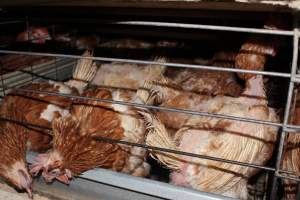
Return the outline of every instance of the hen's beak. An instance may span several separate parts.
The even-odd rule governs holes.
[[[56,179],[61,182],[67,185],[71,184],[70,183],[69,177],[65,174],[62,175],[58,176],[57,175]]]

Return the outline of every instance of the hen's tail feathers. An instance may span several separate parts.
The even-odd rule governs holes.
[[[155,103],[156,95],[154,91],[152,91],[153,82],[151,81],[145,81],[145,82],[142,88],[140,88],[137,90],[137,94],[136,94],[138,98],[139,98],[142,103],[149,105],[153,105]]]
[[[166,66],[162,64],[154,64],[149,67],[149,73],[152,77],[156,77],[161,75],[162,76],[166,70]],[[169,60],[165,57],[161,56],[157,56],[154,58],[154,62],[165,63]],[[148,80],[152,80],[150,79],[152,78],[148,79]]]
[[[171,138],[163,124],[153,115],[147,112],[143,112],[141,111],[140,113],[143,117],[146,125],[148,133],[146,137],[146,143],[147,145],[161,148],[165,148],[174,150],[178,150],[177,145],[173,139]],[[153,151],[151,149],[151,154],[150,152],[151,157],[152,157],[168,167],[169,168],[175,170],[179,170],[181,167],[181,162],[179,156],[180,155],[169,153]]]
[[[167,97],[169,98],[168,94],[171,94],[173,90],[167,86],[172,85],[172,82],[168,79],[162,76],[156,80],[150,81],[145,81],[144,86],[137,91],[137,97],[144,103],[148,105],[160,104],[164,102],[165,98]]]
[[[67,84],[68,85],[72,87],[74,87],[78,89],[81,94],[82,91],[87,85],[94,77],[97,71],[97,66],[95,62],[91,59],[83,58],[81,58],[77,63],[74,71],[72,76],[72,80],[68,81]],[[93,52],[86,50],[82,56],[87,57],[91,57],[93,56]]]

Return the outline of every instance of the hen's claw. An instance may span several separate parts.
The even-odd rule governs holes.
[[[40,171],[44,169],[43,168],[40,164],[34,164],[30,166],[30,174],[34,175],[32,176],[37,176]]]

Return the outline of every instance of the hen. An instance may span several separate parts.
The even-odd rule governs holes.
[[[113,170],[131,174],[135,176],[147,176],[149,172],[149,166],[145,160],[146,150],[137,147],[133,147],[96,141],[92,137],[104,137],[131,142],[140,143],[144,140],[145,129],[143,121],[136,110],[131,107],[87,100],[77,100],[72,107],[70,116],[66,118],[60,118],[53,123],[54,138],[53,147],[49,153],[39,155],[31,169],[31,172],[36,175],[41,171],[44,178],[49,182],[56,178],[65,183],[69,183],[69,179],[73,176],[76,176],[88,170],[98,167],[108,168]],[[118,101],[130,101],[137,102],[135,94],[127,91],[119,90],[109,90],[97,88],[95,89],[89,89],[84,92],[82,96],[105,99],[112,99]]]
[[[213,97],[199,94],[193,92],[185,91],[177,85],[173,84],[171,80],[164,78],[160,79],[162,80],[156,81],[152,81],[144,83],[144,87],[138,90],[137,94],[141,100],[145,103],[149,105],[158,105],[163,107],[183,109],[189,110],[194,109],[198,109],[200,104]],[[190,115],[183,113],[171,112],[160,110],[155,110],[153,111],[164,125],[170,129],[174,129],[177,130],[183,126]]]
[[[166,67],[161,65],[147,65],[120,63],[115,62],[110,64],[102,64],[98,70],[94,78],[91,83],[95,85],[102,86],[131,89],[137,89],[143,85],[146,80],[153,80],[161,76],[164,72]],[[166,58],[159,58],[154,61],[159,62],[163,63],[166,62]]]
[[[179,43],[176,41],[161,40],[156,42],[152,42],[140,40],[137,40],[128,38],[125,38],[121,39],[116,39],[101,43],[100,45],[99,43],[99,47],[110,48],[114,48],[133,49],[143,49],[162,48],[166,47],[170,48],[183,47],[184,45],[183,43]]]
[[[166,77],[170,79],[175,84],[181,87],[185,91],[195,92],[206,95],[219,95],[238,96],[242,93],[242,88],[237,81],[234,73],[230,72],[224,72],[207,70],[195,69],[187,68],[189,69],[171,69],[173,68],[167,70]],[[217,52],[211,60],[206,61],[202,61],[195,60],[196,64],[201,64],[220,67],[224,67],[233,68],[235,65],[235,58],[237,54],[232,52]]]
[[[20,117],[24,118],[25,122],[39,126],[49,128],[51,128],[51,123],[53,119],[61,116],[65,116],[69,113],[68,108],[71,104],[71,102],[68,98],[34,93],[32,92],[24,92],[16,90],[5,96],[2,104],[1,111],[1,116],[3,117],[20,121],[20,118],[14,119],[12,115],[14,111],[18,110],[22,113]],[[47,129],[34,127],[29,125],[25,127],[29,130],[28,136],[27,147],[32,150],[37,152],[48,150],[51,146],[51,142],[52,138],[49,134]],[[69,87],[57,82],[53,82],[49,82],[39,83],[34,83],[30,85],[22,88],[25,89],[36,90],[48,92],[60,92],[64,94],[77,94],[76,90],[69,88]]]
[[[273,147],[275,141],[278,128],[265,125],[233,120],[207,117],[205,116],[192,116],[184,119],[181,127],[176,133],[171,135],[160,121],[155,116],[148,113],[144,113],[145,119],[148,124],[149,130],[146,141],[147,145],[162,147],[208,156],[260,165],[265,165],[272,155]],[[235,198],[247,199],[247,179],[257,173],[257,169],[192,157],[182,156],[152,151],[152,156],[170,168],[176,171],[171,176],[171,181],[173,184],[191,187],[207,192],[212,192]],[[268,107],[262,76],[244,75],[240,76],[246,79],[246,88],[240,97],[234,98],[235,97],[217,96],[206,100],[199,97],[188,98],[182,94],[184,101],[189,103],[195,110],[205,112],[222,115],[227,115],[244,118],[249,118],[259,120],[277,122],[279,121],[278,117],[273,109]],[[255,56],[262,52],[255,52],[256,48],[253,45],[252,52],[245,54],[242,50],[236,58],[236,67],[242,68],[251,67],[262,70],[268,55]],[[148,95],[150,102],[154,99],[159,99],[165,95],[165,91],[163,87],[158,90],[155,84],[150,90],[154,91],[154,97]],[[262,57],[265,62],[260,62]],[[144,99],[147,99],[147,95],[144,95]]]
[[[41,27],[28,27],[30,28],[26,31],[19,33],[16,39],[17,42],[26,42],[28,41],[32,43],[40,44],[44,44],[47,40],[51,40],[51,37],[47,28]]]
[[[267,61],[270,56],[274,57],[277,53],[278,50],[281,45],[281,40],[275,37],[268,37],[270,36],[262,37],[264,36],[256,37],[252,36],[247,39],[241,47],[239,52],[236,58],[235,66],[240,69],[257,70],[263,70]],[[282,19],[273,16],[266,20],[264,26],[265,29],[286,29],[286,24]],[[239,77],[245,80],[255,76],[254,74],[242,73],[244,74],[238,73]]]
[[[45,128],[51,128],[51,123],[54,118],[65,116],[69,114],[68,110],[71,104],[71,99],[61,96],[56,96],[43,94],[39,94],[34,92],[25,92],[21,90],[15,90],[5,96],[1,107],[1,117],[12,118],[11,112],[15,110],[20,110],[26,122],[43,127],[39,128],[32,126],[26,126],[29,130],[29,135],[27,144],[28,148],[34,151],[44,151],[50,148],[52,137]],[[88,84],[83,80],[90,80],[96,71],[96,67],[91,60],[80,59],[73,74],[73,79],[65,83],[49,81],[50,82],[34,83],[22,88],[23,89],[66,94],[77,95],[77,91],[82,92],[83,88]],[[87,51],[84,55],[85,56],[91,55]],[[14,120],[20,120],[19,118]]]
[[[183,126],[176,132],[174,138],[170,135],[163,124],[153,116],[148,114],[144,114],[149,127],[149,132],[146,141],[148,145],[174,149],[182,151],[231,160],[261,165],[264,165],[272,155],[273,142],[275,141],[277,128],[270,127],[253,123],[207,117],[193,116],[187,119]],[[178,171],[171,174],[171,180],[174,184],[187,186],[204,191],[217,193],[236,198],[246,199],[247,195],[247,179],[258,171],[253,169],[235,165],[182,156],[169,155],[152,151],[153,156],[172,169]],[[277,122],[278,119],[273,109],[267,107],[267,103],[265,99],[261,99],[264,95],[262,76],[254,77],[248,81],[247,88],[242,95],[252,95],[260,98],[240,97],[238,98],[219,96],[202,103],[197,110],[211,113],[225,115]]]
[[[30,198],[32,198],[32,179],[28,171],[25,157],[26,149],[26,142],[28,135],[25,129],[21,126],[17,124],[11,122],[5,121],[0,121],[0,153],[1,151],[0,158],[1,159],[0,166],[0,177],[4,178],[8,182],[18,189],[21,190],[26,190]],[[11,114],[13,118],[21,118],[19,111],[12,110]]]
[[[237,81],[234,73],[228,72],[218,72],[206,70],[185,69],[181,70],[175,69],[168,69],[164,77],[157,81],[146,81],[143,87],[138,90],[138,95],[146,104],[156,104],[164,107],[184,109],[197,109],[201,103],[217,95],[240,96],[242,89],[241,85]],[[180,129],[190,116],[186,114],[163,111],[155,111],[158,117],[165,126],[172,129]],[[223,67],[233,67],[236,54],[228,52],[218,52],[210,61],[201,61],[201,64],[211,65]]]
[[[83,49],[87,50],[91,50],[97,48],[95,47],[99,46],[100,39],[101,38],[95,35],[88,35],[84,36],[76,37],[71,36],[69,33],[64,33],[62,34],[57,34],[54,38],[55,41],[68,44],[70,47],[74,48],[74,47],[79,50],[83,50]]]

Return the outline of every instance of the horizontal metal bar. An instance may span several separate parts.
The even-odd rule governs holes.
[[[299,178],[295,178],[290,176],[283,175],[279,173],[280,174],[276,174],[274,175],[280,178],[292,180],[300,183],[300,179]]]
[[[52,135],[52,129],[48,127],[35,124],[34,124],[27,122],[18,120],[12,119],[6,117],[0,116],[0,120],[3,121],[11,122],[22,126],[29,127],[27,126],[39,128],[47,130],[48,133],[46,134]]]
[[[124,188],[135,191],[167,199],[176,200],[182,200],[186,199],[191,200],[228,200],[233,199],[228,197],[217,195],[211,193],[207,193],[187,188],[176,186],[166,183],[151,180],[143,178],[135,177],[124,174],[111,171],[107,170],[105,174],[103,169],[95,169],[97,170],[88,171],[84,173],[84,174],[80,176],[86,178],[90,180],[102,182],[118,187]]]
[[[0,25],[10,24],[17,23],[25,23],[25,21],[18,20],[14,20],[12,21],[4,21],[0,22]]]
[[[42,177],[35,178],[32,186],[34,194],[39,194],[42,196],[47,197],[47,199],[56,200],[64,200],[126,200],[166,200],[165,198],[161,198],[151,195],[112,185],[108,183],[102,182],[103,178],[102,180],[101,174],[106,172],[97,172],[97,176],[101,179],[94,180],[86,178],[80,177],[74,177],[70,184],[67,185],[55,180],[54,182],[50,184],[45,181]],[[110,177],[110,179],[115,179],[115,177]],[[19,200],[24,200],[23,198]]]
[[[283,130],[281,130],[289,133],[294,133],[292,134],[296,133],[294,134],[300,133],[300,126],[299,125],[285,124],[287,125],[283,126]]]
[[[141,147],[141,148],[164,152],[171,153],[193,157],[197,157],[202,159],[213,160],[219,162],[223,162],[242,166],[255,168],[264,170],[269,171],[275,171],[275,168],[267,167],[253,164],[235,161],[219,158],[208,156],[197,154],[186,152],[175,150],[170,149],[151,146],[148,145],[135,143],[108,138],[96,136],[93,136],[94,139],[105,142],[112,143],[122,144],[132,146]],[[0,120],[7,121],[18,124],[24,126],[29,126],[46,129],[51,136],[52,129],[48,127],[38,125],[20,121],[8,118],[2,117],[0,117]],[[300,182],[300,179],[294,178],[290,176],[282,175],[276,175],[279,177],[297,181]],[[294,172],[290,172],[281,170],[280,172],[283,173],[292,173]]]
[[[49,80],[56,81],[56,79],[49,77],[48,77],[41,75],[38,74],[27,70],[16,70],[22,72],[23,73],[31,75],[37,78],[40,78],[45,80]]]
[[[99,141],[117,144],[122,144],[130,146],[140,147],[149,150],[164,152],[178,154],[176,155],[181,155],[200,158],[201,159],[211,160],[219,162],[223,162],[231,164],[236,165],[247,167],[255,168],[268,171],[275,171],[275,168],[258,165],[231,160],[214,157],[203,155],[176,150],[151,146],[143,144],[128,142],[104,137],[96,136],[92,136],[94,139]],[[51,135],[52,129],[48,127],[38,125],[12,119],[4,117],[0,117],[0,120],[6,121],[18,124],[23,126],[27,126],[41,128],[48,130],[47,134]],[[290,176],[280,175],[278,175],[279,177],[293,180],[298,181],[300,182],[300,179],[294,178]],[[294,172],[283,171],[282,169],[281,173],[292,173]]]
[[[90,100],[94,101],[101,102],[131,106],[142,108],[154,109],[159,110],[171,112],[175,112],[193,115],[197,115],[201,116],[218,118],[246,122],[258,124],[268,125],[270,126],[280,127],[284,126],[280,123],[270,122],[272,121],[257,120],[249,118],[245,118],[219,114],[215,114],[204,112],[188,110],[184,109],[180,109],[164,107],[148,105],[144,104],[127,102],[111,100],[109,99],[103,99],[91,97],[87,97],[60,93],[37,90],[20,88],[17,88],[14,90],[19,91],[30,92],[40,94],[44,94],[54,96],[61,96],[73,99],[77,99]]]
[[[208,160],[213,160],[213,161],[230,163],[231,164],[254,168],[261,169],[269,171],[275,171],[275,169],[273,168],[257,165],[249,163],[240,162],[232,160],[225,159],[209,156],[192,153],[176,150],[151,146],[144,144],[130,142],[103,137],[97,136],[92,136],[92,138],[99,141],[116,144],[122,144],[130,146],[140,147],[145,149],[164,152],[187,156],[191,157],[195,157]],[[34,124],[27,122],[17,120],[4,117],[0,117],[0,120],[15,123],[22,126],[41,128],[46,130],[49,132],[46,134],[52,135],[52,128],[47,127]]]
[[[9,72],[13,72],[17,71],[27,74],[31,75],[37,78],[41,78],[42,79],[55,81],[56,80],[50,77],[48,77],[41,75],[40,75],[31,71],[19,69],[20,70],[14,70],[16,71],[12,70],[9,70],[4,68],[4,69],[2,68],[3,71]],[[1,66],[0,68],[1,70]]]
[[[147,145],[143,144],[135,143],[124,141],[108,138],[97,136],[91,136],[96,140],[111,143],[119,144],[123,144],[131,146],[139,147],[150,150],[164,152],[177,154],[178,155],[182,155],[186,156],[199,158],[207,160],[211,160],[219,162],[223,162],[235,165],[254,168],[261,169],[268,171],[275,171],[275,169],[273,168],[263,166],[254,164],[241,162],[232,160],[225,159],[209,156],[197,154],[181,151],[171,149],[163,148],[152,146]]]
[[[278,35],[289,36],[293,36],[294,32],[293,31],[277,30],[264,29],[254,28],[234,27],[230,26],[226,26],[208,25],[195,24],[177,23],[160,22],[146,21],[123,21],[119,22],[115,22],[114,24],[131,25],[149,26],[166,27],[182,28],[197,29],[211,30],[218,31],[228,31],[237,32],[256,33],[263,34]]]
[[[165,107],[149,105],[144,104],[127,102],[111,100],[109,99],[102,99],[91,97],[86,97],[74,95],[58,93],[56,92],[52,92],[37,90],[28,89],[11,87],[12,88],[5,88],[8,89],[12,89],[12,90],[36,93],[40,94],[44,94],[52,96],[62,96],[73,99],[83,99],[101,102],[130,106],[142,108],[152,109],[170,112],[174,112],[187,114],[192,115],[196,115],[208,117],[221,118],[231,120],[240,121],[259,124],[267,125],[271,126],[280,127],[284,129],[284,131],[295,134],[300,134],[300,127],[299,125],[295,125],[289,124],[283,125],[282,123],[270,122],[272,121],[258,120],[249,118],[237,117],[228,115],[218,114],[214,114],[206,112],[195,111],[184,109],[180,109],[168,107]]]
[[[73,99],[84,99],[96,101],[129,106],[159,110],[171,112],[177,112],[186,114],[203,116],[208,117],[221,118],[238,121],[260,124],[278,127],[283,127],[284,131],[297,134],[300,134],[300,127],[299,125],[295,125],[289,124],[284,125],[281,123],[277,123],[269,121],[261,120],[257,120],[249,118],[237,117],[228,115],[216,114],[209,113],[205,112],[195,111],[184,109],[180,109],[167,107],[155,106],[143,104],[127,102],[111,100],[107,99],[102,99],[91,97],[87,97],[72,95],[53,92],[42,91],[40,90],[35,90],[19,88],[14,88],[12,89],[28,92],[43,94],[45,94],[53,96],[62,96]]]
[[[80,59],[82,58],[86,59],[90,59],[98,61],[118,62],[129,63],[139,64],[158,65],[162,65],[170,67],[185,68],[202,69],[216,71],[230,72],[239,73],[246,73],[253,74],[270,76],[279,77],[289,78],[292,76],[288,73],[271,72],[265,71],[249,70],[230,68],[221,67],[215,66],[199,65],[187,64],[171,63],[165,62],[167,63],[153,61],[149,61],[130,59],[113,58],[103,57],[96,57],[98,56],[92,57],[88,56],[72,55],[66,54],[48,53],[34,52],[20,51],[4,50],[0,50],[0,53],[13,54],[29,55],[40,56],[59,57],[68,58]]]

